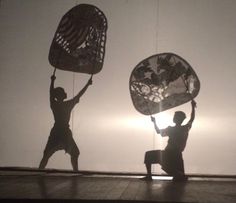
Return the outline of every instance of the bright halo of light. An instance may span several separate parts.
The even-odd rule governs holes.
[[[157,126],[161,129],[165,128],[172,124],[173,122],[173,116],[165,112],[162,112],[152,117],[155,117]]]
[[[125,119],[123,118],[124,119],[119,119],[119,121],[116,121],[123,127],[133,129],[144,130],[144,131],[148,129],[149,128],[150,128],[151,121],[149,117],[126,117]]]
[[[119,126],[121,127],[128,128],[143,130],[146,130],[151,128],[152,127],[153,127],[150,116],[140,117],[131,117],[125,116],[121,118],[117,118],[115,123]],[[165,112],[162,112],[157,115],[153,115],[153,117],[155,117],[157,125],[160,129],[166,128],[167,127],[173,123],[172,120],[172,116]]]

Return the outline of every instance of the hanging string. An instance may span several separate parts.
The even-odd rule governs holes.
[[[73,71],[72,78],[72,98],[74,98],[75,94],[75,74]],[[74,133],[74,109],[73,107],[71,114],[71,129],[73,135]],[[78,1],[76,0],[75,2],[75,6],[77,6],[78,5]]]
[[[72,98],[74,98],[75,94],[75,73],[73,72],[72,78],[73,76],[72,83]],[[72,121],[71,119],[71,126],[72,124],[71,128],[73,135],[74,133],[74,108],[73,108],[71,113],[71,117]]]
[[[155,54],[159,53],[158,52],[158,39],[159,35],[158,37],[159,23],[159,0],[155,1],[157,2],[156,5],[156,23],[155,27],[156,29],[155,38],[155,42],[156,46],[155,49],[156,53]],[[153,130],[153,149],[154,151],[156,147],[155,145],[156,137],[155,133],[156,134],[155,130]]]
[[[156,3],[156,22],[155,29],[156,27],[155,40],[155,46],[156,44],[155,51],[156,53],[155,54],[159,53],[158,52],[158,42],[159,32],[158,34],[159,28],[159,0],[157,0]],[[153,129],[153,150],[157,149],[156,148],[156,132],[154,128]],[[153,173],[155,169],[155,165],[153,163],[152,167],[152,171]]]
[[[159,0],[157,0],[157,6],[156,4],[157,9],[156,16],[156,43],[155,41],[156,47],[156,55],[158,52],[158,47],[159,43],[158,45],[159,30]]]

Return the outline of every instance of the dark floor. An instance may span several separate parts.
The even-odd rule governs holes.
[[[197,178],[190,177],[186,183],[180,182],[175,183],[165,177],[165,180],[160,180],[156,179],[150,182],[147,182],[139,179],[139,176],[131,176],[97,175],[84,175],[73,173],[68,173],[54,172],[48,173],[37,171],[14,171],[0,170],[0,197],[1,201],[5,200],[40,201],[63,201],[104,202],[108,201],[117,202],[189,202],[230,203],[236,203],[236,179],[232,178]]]

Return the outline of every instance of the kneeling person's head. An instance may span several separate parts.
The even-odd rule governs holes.
[[[182,124],[182,123],[186,117],[185,113],[181,111],[176,111],[174,115],[173,122],[177,124]]]

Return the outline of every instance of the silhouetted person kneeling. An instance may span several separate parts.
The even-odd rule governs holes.
[[[70,129],[69,124],[71,112],[74,106],[79,102],[80,98],[85,92],[87,90],[88,86],[92,84],[92,76],[84,87],[75,97],[70,100],[63,101],[68,97],[63,88],[59,87],[54,88],[54,82],[56,78],[55,75],[51,75],[50,96],[50,106],[52,110],[54,117],[55,122],[53,127],[51,130],[46,147],[45,146],[44,154],[39,166],[39,169],[44,169],[46,166],[49,159],[56,151],[61,150],[65,150],[65,152],[70,154],[71,158],[71,163],[74,171],[78,171],[78,158],[80,153],[78,148],[72,136],[72,132]]]
[[[145,154],[145,158],[144,162],[146,166],[147,174],[144,180],[152,180],[151,167],[152,164],[160,164],[162,168],[165,172],[173,177],[173,181],[184,181],[188,178],[185,176],[184,165],[182,154],[185,148],[188,136],[189,130],[190,130],[195,117],[195,111],[196,103],[193,99],[191,103],[192,107],[191,117],[186,125],[181,125],[186,117],[185,113],[181,111],[177,111],[174,116],[173,121],[176,125],[173,127],[170,126],[165,129],[159,129],[157,125],[154,117],[151,117],[152,122],[153,121],[156,132],[163,137],[167,136],[169,137],[167,147],[163,150],[157,150],[147,151]]]

